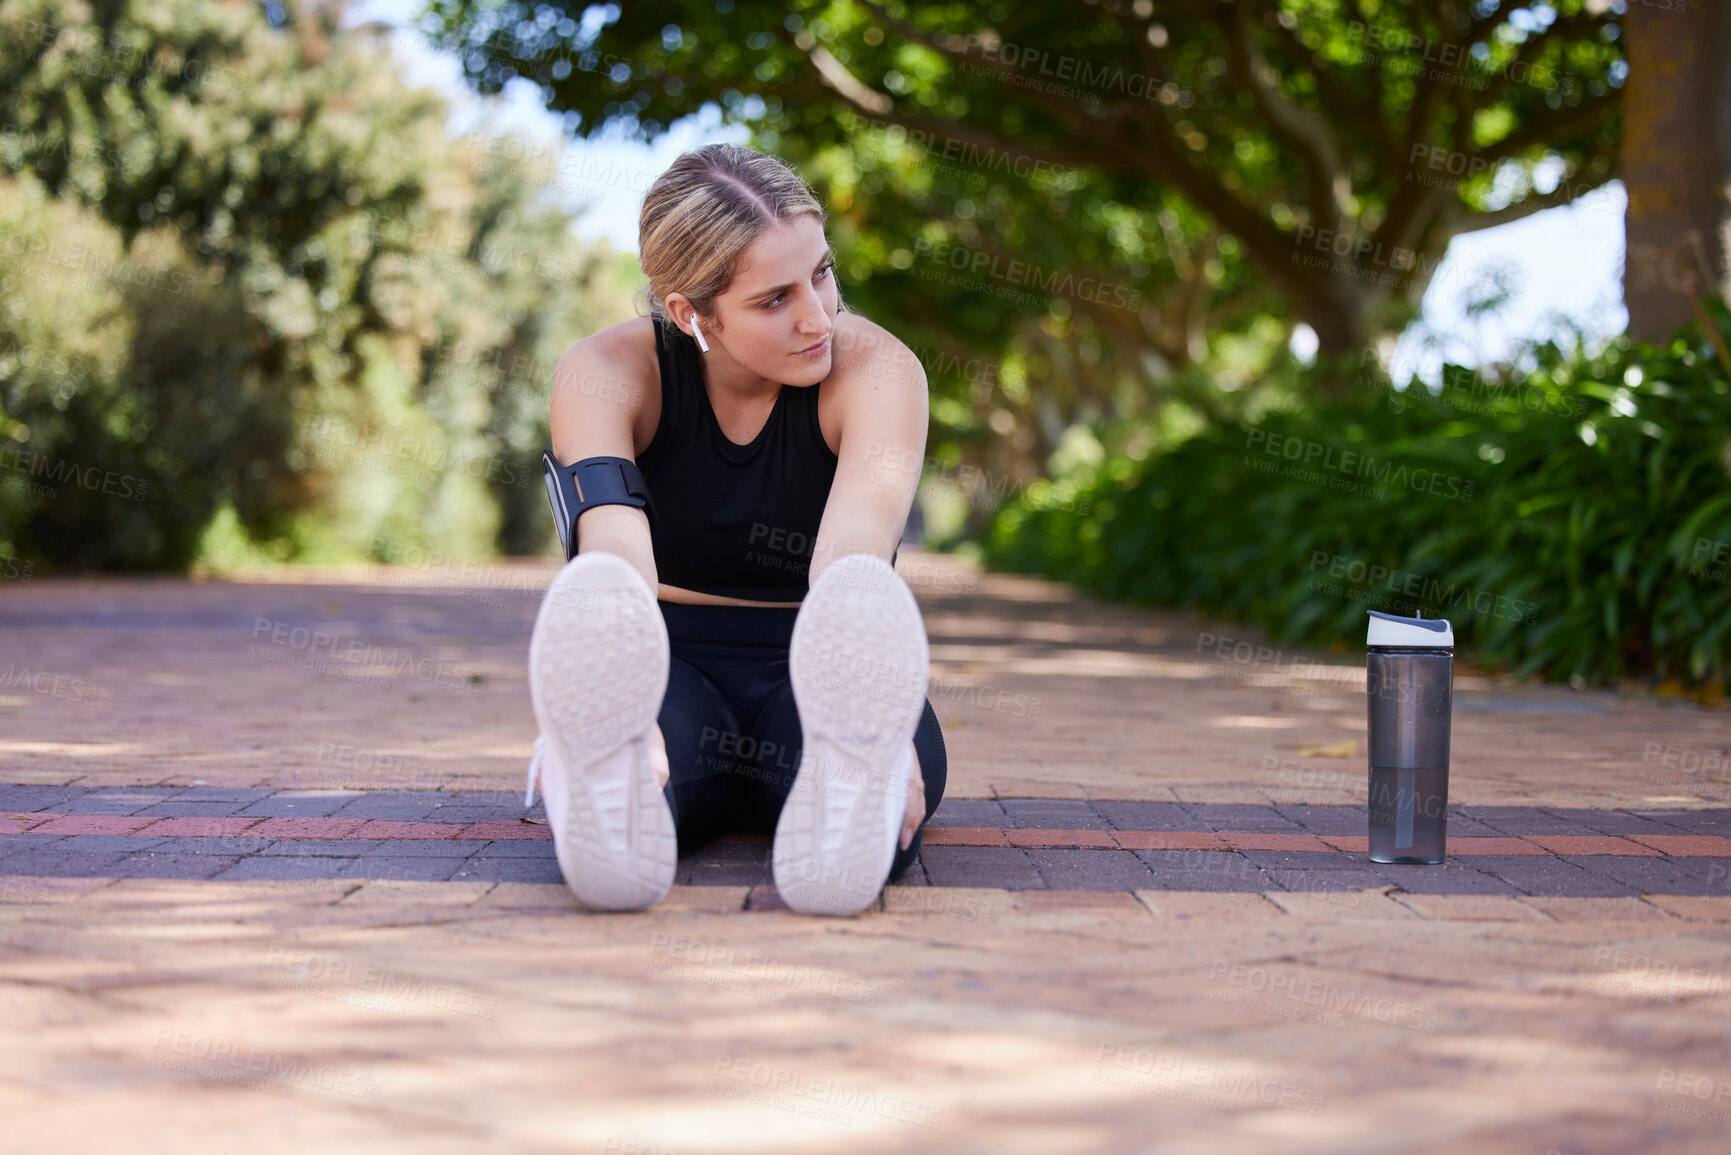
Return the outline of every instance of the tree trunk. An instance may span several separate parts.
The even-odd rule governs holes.
[[[1624,290],[1631,338],[1656,342],[1668,339],[1680,324],[1701,317],[1701,300],[1709,293],[1726,297],[1731,284],[1726,258],[1731,242],[1731,86],[1731,4],[1723,0],[1696,0],[1682,10],[1632,2],[1626,15],[1629,73],[1625,89],[1620,171],[1628,193]]]

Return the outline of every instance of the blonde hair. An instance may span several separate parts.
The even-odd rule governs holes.
[[[827,223],[827,213],[805,181],[779,158],[728,143],[715,143],[682,153],[647,191],[639,217],[639,262],[649,282],[638,296],[640,310],[675,329],[665,305],[664,296],[677,290],[707,319],[714,316],[714,302],[732,283],[740,257],[763,230],[808,213]]]

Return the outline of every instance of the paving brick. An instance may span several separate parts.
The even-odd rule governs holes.
[[[1421,917],[1410,908],[1400,904],[1385,894],[1361,889],[1352,889],[1329,893],[1305,892],[1267,892],[1264,897],[1291,915],[1324,921],[1364,919],[1385,920],[1416,920]]]
[[[330,857],[280,856],[255,855],[241,860],[213,877],[215,881],[227,882],[265,880],[284,881],[315,879],[337,879],[351,876],[355,870],[354,860]]]
[[[1291,851],[1332,851],[1330,847],[1314,835],[1306,833],[1258,833],[1234,831],[1220,831],[1218,836],[1223,844],[1236,850]]]
[[[343,819],[324,817],[295,818],[291,817],[273,817],[262,822],[246,831],[250,836],[286,839],[328,840],[348,838],[365,823],[365,819]]]
[[[1368,810],[1364,807],[1308,805],[1283,805],[1275,807],[1281,815],[1311,833],[1319,835],[1353,835],[1365,837],[1368,827]]]
[[[10,835],[22,833],[53,819],[51,815],[0,816],[0,836]]]
[[[1630,835],[1631,840],[1651,847],[1669,855],[1699,857],[1731,857],[1731,838],[1716,836],[1692,835],[1638,835]]]
[[[1356,856],[1336,851],[1319,852],[1245,849],[1238,852],[1249,862],[1262,869],[1305,870],[1315,872],[1363,869],[1366,863],[1364,856]]]
[[[324,797],[285,796],[277,794],[252,803],[237,812],[241,816],[272,818],[315,818],[328,817],[349,804],[352,799],[348,796]]]
[[[403,857],[367,855],[357,861],[359,875],[371,881],[442,881],[452,878],[467,860],[459,856],[437,857]]]
[[[11,812],[29,812],[42,810],[84,795],[88,791],[82,787],[0,783],[0,811]]]
[[[1290,831],[1301,832],[1301,827],[1295,822],[1266,805],[1182,803],[1183,807],[1194,819],[1215,831],[1272,832]]]
[[[1112,825],[1087,802],[1065,800],[1003,799],[1002,804],[1009,818],[1008,825],[1024,829],[1047,828],[1067,829],[1108,830]]]
[[[1116,919],[1138,919],[1150,917],[1151,911],[1137,899],[1134,893],[1090,888],[1081,890],[1025,890],[1005,893],[1005,899],[1017,912],[1029,914],[1088,912]]]
[[[1475,894],[1517,896],[1525,892],[1502,879],[1472,865],[1452,861],[1434,865],[1370,864],[1368,868],[1405,892],[1417,894]]]
[[[1593,829],[1567,817],[1563,817],[1539,807],[1463,806],[1460,811],[1464,816],[1494,829],[1503,835],[1516,837],[1533,834],[1588,835],[1596,833]]]
[[[347,803],[334,816],[395,821],[445,821],[440,813],[452,799],[453,795],[435,791],[378,791],[366,794]]]
[[[1000,828],[1007,824],[1007,813],[997,801],[993,800],[944,798],[926,825],[931,826],[970,826]]]
[[[1731,921],[1731,896],[1714,896],[1650,894],[1643,896],[1645,901],[1683,919],[1703,921]]]
[[[1530,835],[1527,839],[1558,855],[1600,855],[1659,856],[1659,851],[1622,837],[1598,835]]]
[[[259,853],[264,856],[277,857],[287,856],[352,858],[363,854],[374,853],[387,844],[380,840],[354,839],[340,839],[287,838],[274,841]]]
[[[556,860],[552,858],[506,857],[495,858],[476,855],[465,860],[451,877],[456,880],[475,880],[505,883],[563,883],[563,877]]]
[[[78,798],[69,800],[44,808],[44,811],[71,815],[108,816],[122,816],[134,814],[164,800],[161,796],[136,797],[120,796],[99,797],[93,792]]]
[[[1117,829],[1123,831],[1206,831],[1211,829],[1208,825],[1189,813],[1181,804],[1166,802],[1110,801],[1095,800],[1092,805],[1095,811],[1103,816]]]
[[[748,891],[744,907],[745,910],[758,912],[791,911],[773,884],[759,884],[751,886]]]
[[[0,841],[0,860],[9,855],[24,851],[43,848],[63,841],[66,836],[31,832],[25,832],[8,836]]]
[[[141,829],[147,830],[150,835],[158,837],[234,837],[258,825],[263,819],[238,817],[174,817],[158,820]]]
[[[153,852],[161,854],[182,855],[246,856],[263,850],[275,844],[274,840],[242,837],[170,837],[161,839],[151,848]]]
[[[994,827],[934,827],[929,824],[923,827],[922,839],[923,845],[970,846],[1006,846],[1010,844],[1003,829]]]
[[[1124,849],[1137,851],[1190,850],[1206,850],[1221,851],[1226,849],[1225,844],[1213,832],[1191,831],[1119,831],[1114,834],[1115,839]]]
[[[1196,893],[1172,889],[1136,891],[1136,896],[1156,917],[1209,925],[1234,925],[1285,920],[1288,916],[1285,911],[1260,894],[1230,894]]]
[[[1120,849],[1096,850],[1032,849],[1027,853],[1048,888],[1058,890],[1087,891],[1129,891],[1150,886],[1154,881],[1153,873],[1134,853]]]
[[[1542,911],[1558,922],[1584,923],[1634,921],[1649,921],[1675,924],[1675,920],[1669,912],[1636,896],[1563,896],[1547,894],[1524,897],[1520,901]]]
[[[935,886],[982,887],[1011,890],[1044,888],[1044,881],[1025,851],[1011,847],[972,847],[927,845],[922,854],[927,876]]]
[[[466,827],[452,824],[379,820],[369,820],[354,833],[356,837],[385,839],[452,840]]]
[[[1546,807],[1549,813],[1602,834],[1624,836],[1635,834],[1673,834],[1677,832],[1676,828],[1653,819],[1622,810],[1595,810]]]
[[[1487,921],[1552,922],[1547,914],[1513,896],[1474,894],[1423,894],[1403,893],[1394,897],[1423,917],[1447,921]]]
[[[498,843],[481,840],[434,839],[387,839],[378,841],[376,848],[366,853],[402,857],[449,857],[464,858],[494,846],[518,846],[527,845],[545,848],[544,853],[550,856],[553,852],[553,843]]]
[[[500,840],[488,841],[460,839],[455,841],[454,845],[464,846],[480,844],[474,853],[490,858],[517,857],[552,859],[556,854],[556,846],[552,840]]]
[[[1368,835],[1351,836],[1347,835],[1325,835],[1318,835],[1321,841],[1339,851],[1359,855],[1368,854]]]
[[[1121,847],[1105,829],[1010,829],[1003,832],[1010,845],[1026,848],[1089,848],[1123,852]]]
[[[516,839],[552,840],[551,828],[545,825],[514,821],[490,820],[465,825],[456,837],[464,839],[506,840]]]
[[[1154,886],[1180,889],[1260,891],[1271,887],[1271,881],[1262,871],[1237,852],[1225,851],[1152,851],[1136,851],[1136,857],[1150,869],[1155,878]]]
[[[133,852],[157,847],[162,840],[152,836],[118,835],[64,835],[53,846],[58,851],[104,854],[119,852]]]
[[[773,875],[770,863],[764,860],[748,861],[706,858],[699,857],[692,870],[690,885],[749,886],[755,887],[773,882]]]
[[[1552,853],[1536,843],[1524,838],[1508,837],[1483,838],[1479,837],[1460,837],[1446,836],[1445,841],[1445,851],[1447,855],[1478,856],[1499,856],[1522,855],[1541,857],[1548,856]]]
[[[1681,832],[1706,835],[1731,836],[1731,808],[1709,808],[1705,809],[1681,809],[1658,812],[1644,811],[1633,812],[1675,827]]]
[[[116,876],[124,878],[208,879],[240,862],[242,858],[234,856],[166,854],[149,851],[141,851],[123,857],[107,869]]]
[[[135,814],[165,817],[203,817],[218,818],[235,815],[249,804],[241,801],[211,802],[184,802],[176,800],[161,803],[139,809]],[[257,821],[256,817],[242,821]]]
[[[1536,858],[1521,856],[1480,856],[1474,864],[1526,893],[1578,897],[1590,897],[1633,894],[1635,888],[1556,857]]]
[[[229,788],[204,786],[184,788],[174,795],[171,801],[178,803],[185,802],[239,802],[245,805],[268,797],[274,792],[268,789]]]
[[[1731,880],[1723,862],[1716,873],[1712,868],[1712,860],[1685,858],[1635,858],[1600,856],[1584,856],[1567,860],[1587,870],[1616,880],[1645,893],[1700,895],[1727,895],[1731,890]]]
[[[70,852],[46,848],[9,855],[0,863],[0,870],[9,875],[67,877],[105,877],[106,869],[130,852],[118,850],[106,853],[83,851]]]
[[[139,817],[115,815],[63,815],[33,828],[32,833],[70,835],[127,835],[158,820],[153,817]]]

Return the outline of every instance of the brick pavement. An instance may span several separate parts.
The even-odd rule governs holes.
[[[669,900],[646,914],[588,916],[558,883],[546,830],[517,794],[532,735],[521,667],[545,565],[281,572],[239,582],[115,579],[13,583],[0,604],[0,978],[8,1009],[0,1067],[9,1145],[30,1151],[71,1136],[103,1150],[905,1151],[1531,1152],[1723,1151],[1731,1119],[1731,867],[1726,714],[1627,694],[1517,685],[1469,671],[1459,676],[1447,865],[1380,867],[1364,857],[1362,662],[1356,653],[1286,652],[1242,628],[1091,603],[1047,582],[978,574],[961,562],[907,550],[902,557],[933,638],[933,694],[952,757],[950,786],[914,874],[858,920],[814,920],[787,913],[767,884],[766,842],[736,838],[687,856]]]

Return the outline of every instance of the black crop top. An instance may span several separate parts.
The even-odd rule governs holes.
[[[750,600],[797,603],[805,597],[815,540],[839,461],[824,440],[818,418],[819,384],[808,387],[783,385],[765,426],[748,445],[728,441],[715,415],[702,380],[695,341],[674,326],[657,320],[654,325],[661,384],[661,411],[654,438],[636,459],[648,486],[656,515],[651,538],[659,580],[682,589]]]

